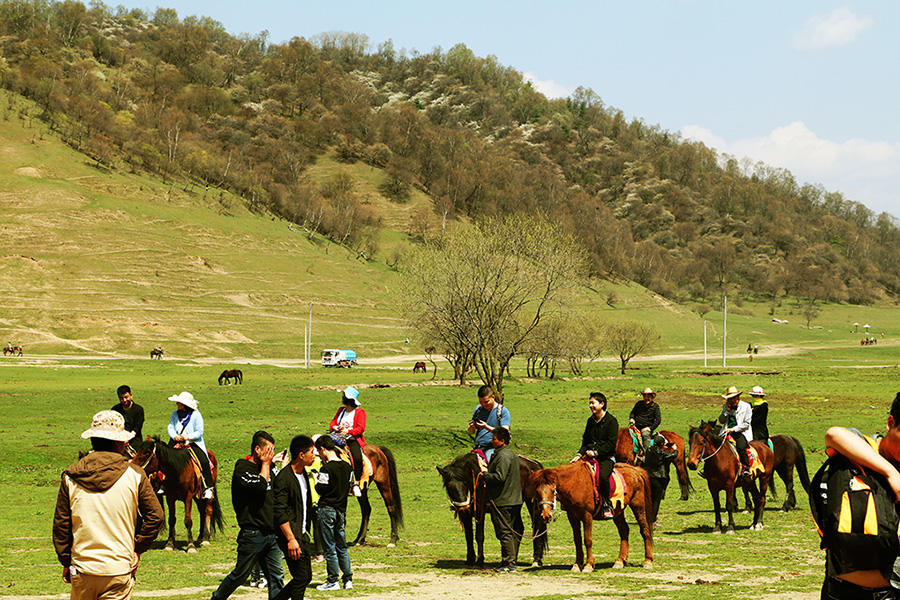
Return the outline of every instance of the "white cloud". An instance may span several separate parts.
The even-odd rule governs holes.
[[[700,141],[722,153],[732,155],[739,159],[747,157],[754,161],[761,161],[771,166],[789,170],[800,183],[820,183],[830,191],[840,191],[849,199],[863,204],[877,212],[887,211],[900,216],[900,143],[855,139],[838,142],[821,138],[802,122],[798,121],[774,130],[766,136],[742,139],[729,142],[709,130],[696,125],[686,126],[680,131],[684,137]]]
[[[568,87],[551,80],[538,80],[534,74],[529,72],[524,72],[524,79],[532,83],[535,89],[550,99],[567,97],[572,94],[574,88]]]
[[[855,14],[847,7],[836,9],[827,14],[814,16],[807,20],[800,31],[793,36],[791,43],[797,50],[817,50],[848,45],[855,41],[863,30],[874,25],[874,19],[867,16],[860,17]]]

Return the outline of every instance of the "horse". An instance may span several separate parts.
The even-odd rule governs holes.
[[[4,347],[4,357],[8,354],[12,354],[14,356],[23,356],[23,351],[22,346],[15,346],[11,347],[7,346],[8,347]]]
[[[224,370],[219,377],[218,380],[219,385],[228,384],[232,384],[231,380],[234,379],[238,384],[242,384],[243,375],[241,370],[234,369],[232,370]]]
[[[150,354],[150,358],[151,360],[155,358],[161,360],[162,357],[164,352],[161,348],[155,348],[151,350]]]
[[[683,438],[675,432],[664,430],[655,432],[662,435],[669,441],[674,443],[677,453],[674,463],[681,491],[680,500],[685,501],[689,499],[689,492],[693,487],[690,481],[685,461],[685,443]],[[619,429],[615,457],[617,462],[636,465],[636,458],[634,452],[634,443],[630,428]]]
[[[387,547],[394,548],[399,540],[399,529],[404,526],[404,519],[397,474],[396,462],[392,453],[386,446],[378,446],[371,444],[366,444],[362,449],[363,453],[371,462],[373,471],[372,478],[380,493],[387,509],[391,524],[391,537]],[[359,531],[355,540],[347,545],[361,545],[365,543],[372,509],[368,497],[368,486],[361,486],[361,495],[357,498],[361,512],[361,522]]]
[[[576,556],[571,572],[592,572],[595,564],[592,549],[592,528],[594,519],[599,518],[600,504],[595,498],[593,474],[586,461],[580,460],[556,468],[539,470],[531,474],[528,488],[533,489],[540,506],[540,515],[545,523],[553,519],[557,499],[566,513],[573,532]],[[620,538],[620,549],[612,568],[623,568],[627,562],[629,550],[629,527],[624,514],[625,506],[630,507],[637,521],[644,544],[644,568],[652,568],[651,488],[649,476],[642,468],[617,462],[613,470],[623,475],[625,483],[624,505],[614,507],[613,521],[616,525]],[[582,546],[581,530],[582,526],[584,534],[584,550]]]
[[[175,505],[176,501],[184,502],[185,509],[184,523],[187,531],[187,553],[196,553],[192,531],[192,521],[191,514],[192,502],[197,502],[198,512],[202,515],[198,540],[201,546],[209,545],[211,531],[215,527],[222,531],[224,527],[222,512],[215,489],[215,482],[217,475],[217,460],[212,451],[208,452],[213,482],[213,498],[209,500],[201,498],[204,491],[200,475],[191,456],[191,450],[187,448],[172,448],[162,441],[157,435],[139,446],[132,462],[143,467],[152,480],[154,474],[161,480],[169,512],[168,524],[169,534],[165,550],[175,550],[175,526],[176,522]],[[153,473],[154,463],[155,458],[157,473]],[[196,447],[195,451],[203,451]]]
[[[757,441],[751,442],[751,446],[756,449],[764,470],[760,475],[758,489],[755,479],[739,478],[741,464],[734,450],[724,448],[729,441],[717,433],[718,426],[715,421],[701,421],[699,428],[691,427],[689,431],[690,448],[687,466],[695,471],[701,462],[704,463],[704,470],[701,474],[706,480],[713,499],[715,514],[715,525],[713,533],[721,533],[722,520],[719,493],[724,489],[726,493],[726,507],[728,514],[728,534],[734,534],[735,530],[733,512],[736,508],[735,487],[738,486],[749,490],[754,502],[754,519],[750,530],[762,530],[766,494],[774,467],[774,455],[766,443]]]
[[[445,490],[450,500],[451,509],[459,520],[464,530],[467,547],[466,565],[482,567],[484,563],[484,523],[487,510],[486,486],[476,453],[470,452],[457,457],[446,467],[435,467],[442,477]],[[538,517],[536,499],[528,490],[527,486],[531,473],[542,468],[540,463],[519,455],[520,476],[524,499],[532,519],[533,557],[532,567],[542,565],[543,554],[548,545],[546,533],[546,523]],[[477,555],[475,549],[477,543]]]
[[[422,361],[417,361],[419,362],[416,362],[413,369],[413,373],[417,373],[421,372],[427,374],[427,370],[426,363]]]
[[[774,451],[774,469],[786,486],[786,497],[780,510],[787,512],[796,507],[796,501],[793,480],[793,473],[796,465],[799,478],[804,490],[809,493],[810,480],[807,469],[804,450],[798,439],[787,435],[774,435],[769,437]],[[750,503],[750,498],[748,493],[745,489],[745,511],[749,511]],[[771,484],[773,495],[775,491],[775,480],[773,477]]]

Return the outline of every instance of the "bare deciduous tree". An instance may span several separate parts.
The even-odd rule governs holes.
[[[620,359],[621,373],[625,374],[627,363],[636,356],[652,349],[661,340],[661,335],[657,327],[634,321],[624,321],[605,325],[603,331],[604,347]]]

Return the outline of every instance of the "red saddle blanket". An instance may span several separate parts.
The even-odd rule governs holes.
[[[625,495],[627,492],[627,486],[624,478],[619,471],[614,468],[609,478],[610,494],[610,501],[615,512],[623,510],[625,505]],[[594,459],[583,459],[586,468],[588,468],[593,486],[595,504],[598,506],[603,502],[599,491],[599,475],[598,462]]]

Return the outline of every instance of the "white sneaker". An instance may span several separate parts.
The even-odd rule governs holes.
[[[352,580],[346,580],[348,581],[344,582],[344,589],[347,590],[353,589],[353,584]]]
[[[257,582],[257,586],[259,589],[263,589],[267,588],[267,581],[265,577],[261,577]]]
[[[341,585],[336,581],[331,583],[327,582],[319,585],[315,588],[320,591],[326,591],[339,590]]]
[[[357,497],[361,497],[362,493],[360,487],[356,484],[353,488],[353,495]]]
[[[211,488],[209,488],[204,491],[202,498],[208,500],[213,498],[213,489]]]
[[[251,580],[249,584],[249,586],[253,588],[257,588],[259,584],[259,581],[256,579],[251,578]]]

